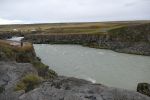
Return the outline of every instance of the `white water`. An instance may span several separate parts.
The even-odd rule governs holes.
[[[114,87],[123,88],[132,90],[136,90],[136,87],[139,82],[146,82],[150,83],[150,57],[144,56],[126,54],[114,52],[110,50],[95,49],[93,48],[84,47],[76,45],[55,45],[41,44],[37,44],[35,45],[34,45],[37,56],[39,56],[45,64],[49,65],[51,69],[55,70],[59,75],[71,76],[79,78],[82,78],[93,82],[94,84],[95,82],[99,83]]]
[[[14,36],[11,38],[6,40],[16,41],[20,42],[24,37],[20,37]]]

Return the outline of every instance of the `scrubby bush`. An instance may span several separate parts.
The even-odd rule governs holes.
[[[14,53],[12,49],[8,46],[4,44],[1,44],[0,42],[0,59],[1,59],[5,60],[9,58],[9,59],[13,59],[11,58],[14,57]]]
[[[2,40],[0,40],[0,59],[5,60],[12,60],[10,61],[14,60],[12,61],[23,62],[31,62],[32,58],[33,60],[35,56],[36,56],[34,50],[34,49],[31,43],[25,43],[25,45],[23,47],[10,45],[11,42]]]
[[[56,72],[48,68],[50,67],[46,65],[41,62],[41,61],[37,59],[33,61],[32,62],[33,66],[37,69],[38,73],[38,75],[42,77],[47,79],[48,78],[53,78],[57,76]]]
[[[24,91],[27,92],[31,90],[32,90],[39,85],[42,80],[42,78],[36,75],[32,74],[29,74],[24,77],[23,78],[20,82],[19,81],[15,88],[16,91],[22,90],[26,90]]]
[[[32,52],[19,52],[17,53],[16,54],[16,61],[22,63],[27,63],[31,62],[31,61],[33,58],[32,54],[30,53]]]

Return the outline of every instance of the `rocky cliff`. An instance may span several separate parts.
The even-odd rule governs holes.
[[[110,30],[105,32],[101,34],[73,34],[75,33],[69,34],[34,34],[26,35],[25,38],[26,41],[30,41],[34,43],[52,43],[57,44],[55,43],[64,44],[78,44],[85,45],[90,47],[101,48],[110,49],[119,52],[137,54],[150,56],[150,24],[141,24],[139,25],[135,25],[127,26]]]
[[[115,46],[112,45],[112,47],[113,47],[115,51],[127,53],[139,54],[144,55],[148,55],[149,57],[150,53],[150,24],[140,24],[142,25],[138,25],[128,26],[124,27],[115,29],[109,31],[109,41],[113,41],[111,42],[115,44]]]

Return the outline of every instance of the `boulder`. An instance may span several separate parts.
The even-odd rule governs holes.
[[[145,95],[150,96],[150,84],[146,83],[139,83],[137,87],[137,92],[141,93]]]

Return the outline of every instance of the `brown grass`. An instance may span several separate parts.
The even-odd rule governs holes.
[[[43,33],[43,32],[51,34],[52,33],[60,33],[64,34],[65,33],[69,34],[74,33],[78,34],[80,33],[84,33],[89,34],[98,33],[102,34],[101,33],[114,28],[122,27],[128,25],[138,24],[145,23],[150,23],[150,21],[128,21],[122,22],[124,21],[120,22],[122,21],[118,22],[97,22],[81,23],[53,23],[37,24],[30,24],[18,25],[20,24],[16,25],[0,25],[0,34],[1,34],[5,32],[7,33],[8,32],[12,33],[17,31],[12,30],[17,28],[18,32],[23,33],[27,33],[25,34],[32,32],[32,30],[36,30],[39,33]]]
[[[24,43],[22,48],[20,45],[15,46],[10,44],[14,41],[4,40],[0,40],[0,46],[4,46],[10,48],[11,48],[17,51],[31,51],[33,49],[33,45],[31,43],[25,42]]]

